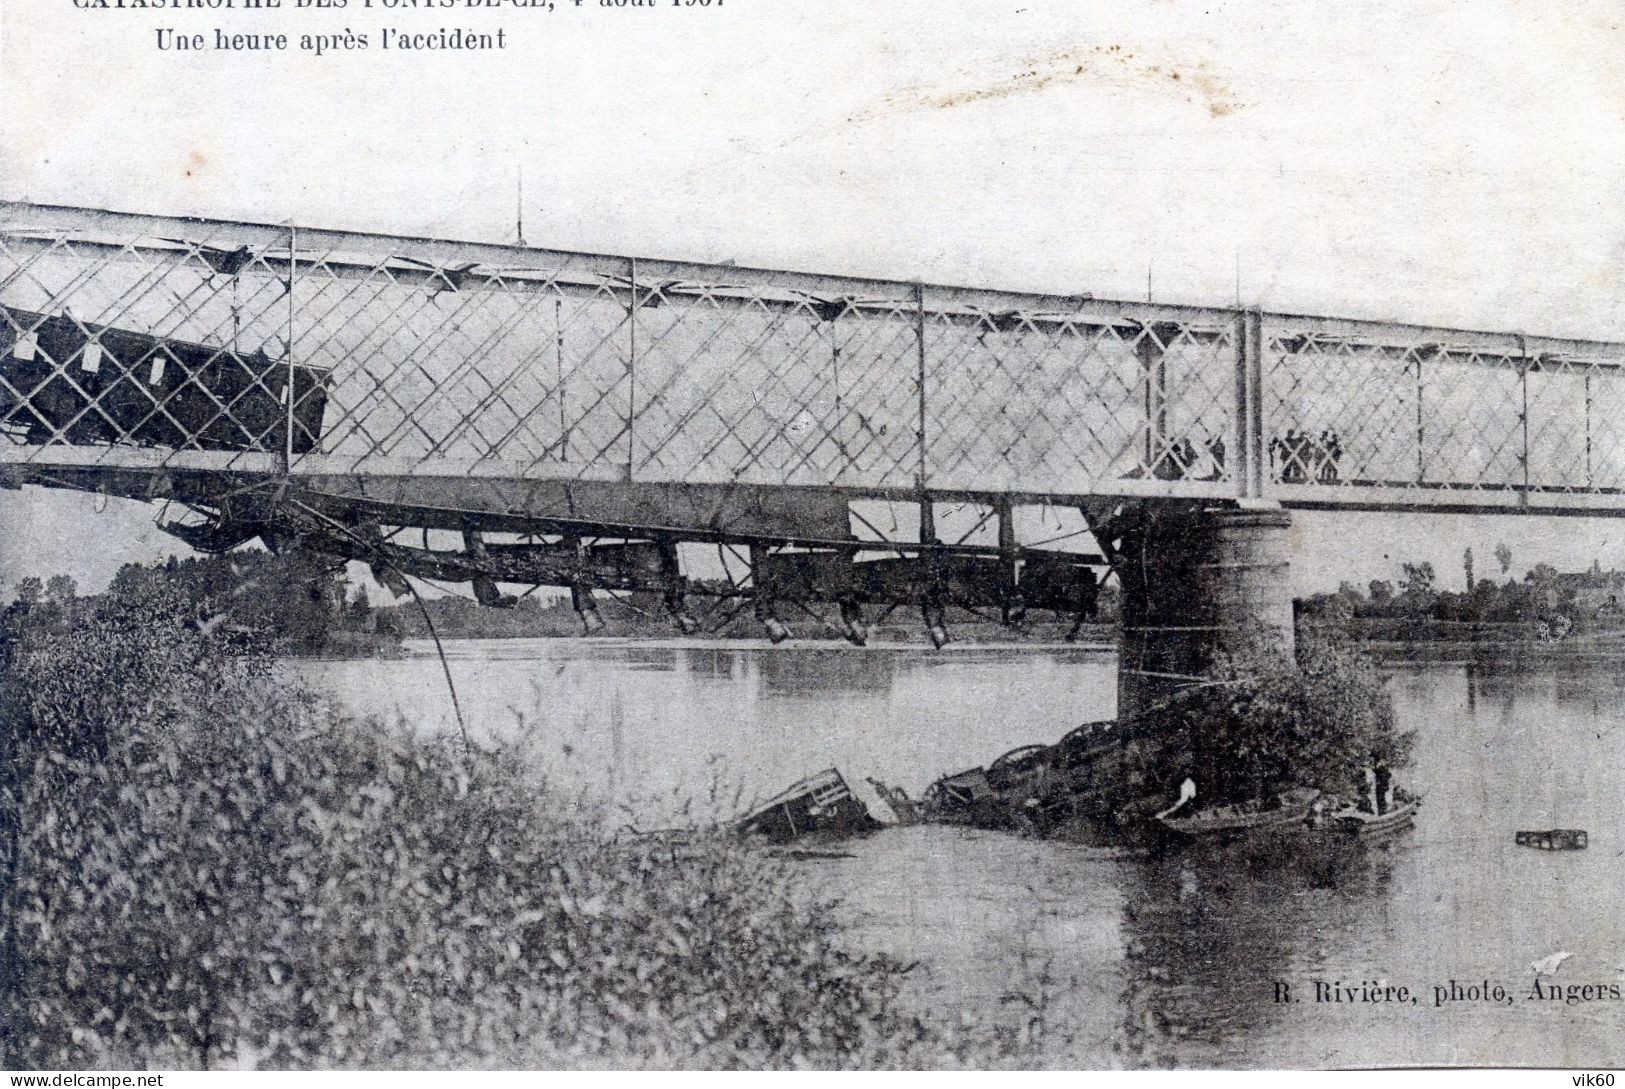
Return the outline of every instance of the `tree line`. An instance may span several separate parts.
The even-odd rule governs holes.
[[[219,555],[174,558],[153,564],[129,563],[122,565],[103,594],[81,596],[74,578],[61,573],[44,580],[34,575],[17,580],[6,614],[13,623],[26,616],[30,626],[70,630],[80,618],[102,609],[167,593],[179,593],[192,603],[193,622],[204,628],[266,640],[284,653],[323,653],[364,642],[386,644],[398,641],[402,633],[393,613],[373,607],[365,587],[349,588],[341,561],[300,548],[274,553],[258,549],[246,549]]]
[[[1472,549],[1464,550],[1461,590],[1448,590],[1432,562],[1403,562],[1398,580],[1372,579],[1363,588],[1344,580],[1335,592],[1314,594],[1298,601],[1301,616],[1338,620],[1392,620],[1498,624],[1530,624],[1583,621],[1600,622],[1621,613],[1625,598],[1625,573],[1603,570],[1597,562],[1586,572],[1564,573],[1547,563],[1536,563],[1519,578],[1510,575],[1511,551],[1504,543],[1494,550],[1501,578],[1477,577]]]

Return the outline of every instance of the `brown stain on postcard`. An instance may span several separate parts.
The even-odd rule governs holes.
[[[907,112],[924,109],[950,109],[970,104],[1039,93],[1057,85],[1098,83],[1153,90],[1205,109],[1212,118],[1223,118],[1245,106],[1226,82],[1217,75],[1206,62],[1178,65],[1120,45],[1096,45],[1066,49],[1021,62],[1015,73],[960,89],[916,86],[887,97],[883,105],[855,116],[852,120],[863,120],[889,112]]]

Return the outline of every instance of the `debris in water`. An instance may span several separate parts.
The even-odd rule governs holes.
[[[835,836],[867,833],[880,827],[862,801],[855,796],[837,769],[831,768],[800,781],[734,821],[732,827],[739,834],[762,836],[778,843],[815,833],[823,833]]]
[[[910,798],[903,789],[894,787],[872,777],[868,777],[867,781],[886,805],[891,809],[899,825],[908,826],[920,823],[923,818],[923,803]]]
[[[1578,829],[1555,829],[1546,831],[1516,831],[1515,840],[1517,845],[1546,850],[1582,850],[1587,848],[1588,842],[1587,831]]]

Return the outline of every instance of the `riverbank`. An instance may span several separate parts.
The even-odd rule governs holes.
[[[321,645],[314,647],[302,644],[290,644],[276,649],[278,657],[293,659],[326,660],[341,660],[357,658],[373,658],[396,659],[405,657],[408,652],[404,646],[402,637],[393,633],[385,634],[341,629],[328,632]]]
[[[1299,619],[1299,632],[1316,632],[1354,642],[1385,658],[1400,656],[1430,660],[1450,660],[1466,656],[1519,656],[1558,657],[1597,653],[1625,653],[1625,629],[1614,620],[1605,625],[1593,622],[1573,626],[1558,637],[1551,627],[1533,623],[1478,623],[1426,620],[1354,619],[1334,621]]]

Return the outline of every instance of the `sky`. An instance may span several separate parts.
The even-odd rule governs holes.
[[[1165,2],[726,0],[715,8],[378,10],[183,11],[85,10],[58,0],[0,5],[0,198],[503,241],[514,238],[517,173],[523,171],[525,236],[534,245],[1104,296],[1183,301],[1625,340],[1625,295],[1618,282],[1625,237],[1625,44],[1615,4],[1510,2],[1305,5]],[[1300,590],[1394,575],[1404,559],[1459,572],[1463,548],[1473,547],[1483,573],[1497,541],[1513,548],[1515,572],[1530,564],[1625,566],[1617,523],[1602,520],[1298,513],[1294,533],[1294,580]],[[31,489],[0,493],[0,579],[67,570],[92,590],[128,559],[153,559],[179,546],[153,528],[154,508]],[[442,25],[506,29],[510,48],[494,53],[161,53],[152,46],[156,27],[332,33]]]

